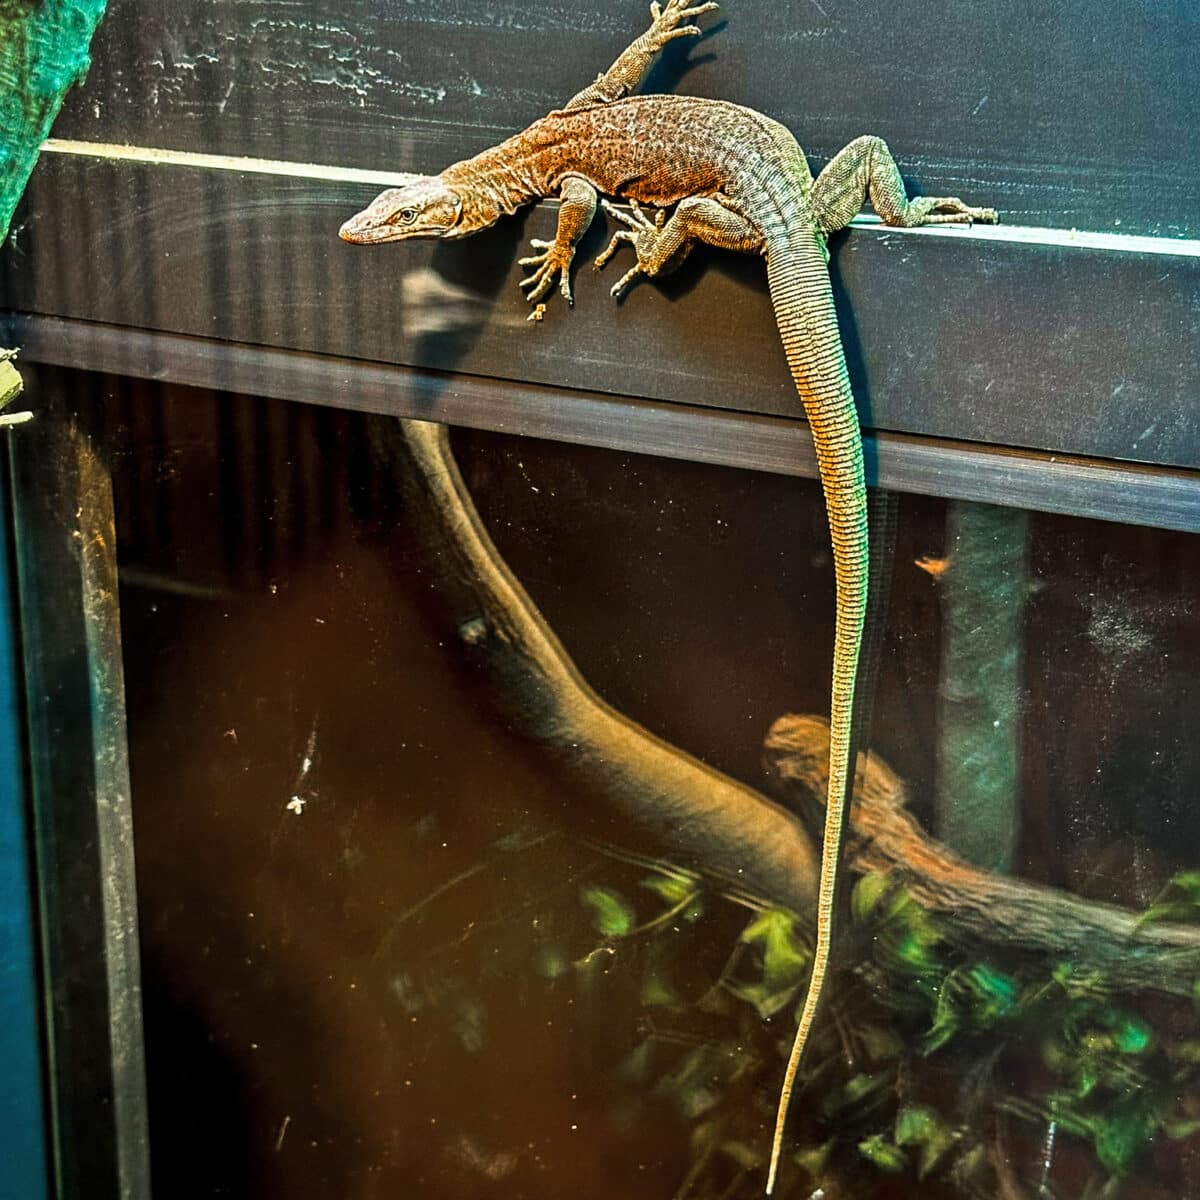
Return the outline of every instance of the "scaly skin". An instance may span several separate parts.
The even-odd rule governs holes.
[[[867,506],[860,430],[846,369],[827,268],[826,235],[848,224],[867,197],[884,222],[902,226],[996,220],[994,210],[969,207],[956,198],[907,198],[898,170],[882,140],[864,136],[845,148],[814,180],[799,145],[784,127],[757,112],[726,102],[669,96],[630,97],[660,49],[670,40],[700,34],[692,20],[718,5],[672,0],[651,5],[652,27],[627,48],[612,67],[566,105],[495,148],[380,196],[343,226],[339,235],[349,242],[369,244],[418,237],[458,238],[478,232],[527,203],[550,196],[561,199],[556,240],[532,242],[537,254],[520,261],[531,270],[521,285],[531,303],[539,302],[555,284],[571,304],[570,271],[576,245],[593,219],[600,193],[627,200],[630,211],[601,202],[621,227],[595,263],[600,268],[628,241],[636,251],[636,263],[611,289],[617,297],[639,276],[652,277],[674,268],[697,242],[763,255],[782,345],[812,430],[826,502],[835,564],[837,608],[833,656],[829,782],[811,978],[781,1090],[766,1191],[774,1190],[788,1105],[799,1061],[816,1012],[829,962],[840,839],[852,778],[852,712],[868,590]],[[639,206],[657,209],[652,220]]]

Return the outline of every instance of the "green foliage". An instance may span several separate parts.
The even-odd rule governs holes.
[[[1156,899],[1142,914],[1139,920],[1140,925],[1158,922],[1193,924],[1200,923],[1200,871],[1178,873],[1174,876]]]
[[[940,921],[883,878],[858,879],[851,895],[854,947],[845,953],[852,968],[836,977],[802,1065],[791,1130],[794,1143],[781,1184],[805,1195],[845,1171],[865,1198],[876,1194],[863,1180],[876,1171],[882,1196],[889,1181],[906,1175],[931,1198],[996,1195],[990,1133],[1001,1120],[1040,1144],[1051,1126],[1091,1156],[1092,1178],[1087,1194],[1109,1194],[1117,1181],[1134,1176],[1154,1140],[1200,1136],[1200,1116],[1180,1099],[1200,1093],[1200,1037],[1164,1037],[1150,1017],[1070,962],[982,956],[953,941]],[[792,913],[775,908],[753,912],[734,935],[732,955],[716,984],[697,993],[669,981],[687,955],[679,955],[680,913],[690,905],[693,920],[714,912],[711,896],[704,907],[697,880],[665,870],[640,881],[642,890],[666,907],[657,914],[640,912],[640,926],[628,905],[586,899],[596,927],[645,938],[652,948],[671,930],[673,955],[643,954],[642,1007],[709,1030],[705,1044],[668,1054],[663,1037],[647,1040],[621,1069],[705,1129],[703,1144],[694,1143],[697,1180],[712,1178],[712,1194],[753,1195],[759,1179],[732,1186],[730,1174],[755,1171],[793,1021],[812,962],[807,927]],[[1181,875],[1143,919],[1155,920],[1163,905],[1200,907],[1200,875]],[[688,1197],[710,1194],[698,1181]]]
[[[0,7],[0,243],[5,239],[14,210],[68,89],[83,77],[89,65],[89,44],[106,5],[103,0],[43,0],[39,3],[10,3]]]
[[[593,925],[601,933],[607,937],[618,938],[626,936],[633,929],[636,917],[633,909],[623,897],[615,890],[595,885],[588,885],[581,890],[581,899],[591,909]]]
[[[938,1164],[957,1142],[960,1136],[958,1132],[951,1128],[933,1108],[921,1105],[907,1105],[900,1109],[896,1119],[894,1141],[897,1146],[915,1148],[917,1152],[917,1174],[919,1179],[924,1179]]]
[[[1189,996],[1175,1001],[1120,993],[1074,963],[980,951],[955,940],[945,925],[884,878],[858,879],[850,897],[853,921],[839,932],[839,957],[800,1069],[778,1189],[779,1200],[805,1200],[818,1191],[869,1200],[919,1195],[925,1200],[988,1200],[1007,1193],[994,1168],[1002,1139],[1012,1162],[1039,1163],[1052,1142],[1055,1159],[1047,1180],[1017,1178],[1018,1194],[1068,1200],[1141,1200],[1140,1186],[1177,1142],[1200,1137],[1200,1016]],[[428,1038],[435,1030],[459,1055],[487,1055],[502,1038],[488,987],[526,989],[521,1002],[550,1003],[556,1032],[564,1010],[599,1094],[611,1097],[611,1121],[622,1130],[675,1128],[692,1164],[678,1194],[685,1200],[749,1200],[760,1195],[777,1091],[811,964],[809,921],[703,888],[698,876],[677,867],[599,854],[554,891],[544,891],[547,866],[558,858],[539,838],[503,838],[495,847],[502,854],[546,857],[524,873],[538,881],[534,896],[466,942],[480,953],[459,963],[461,932],[456,922],[433,944],[454,952],[389,973],[389,987],[399,1012]],[[1181,903],[1192,884],[1184,875],[1154,904]],[[495,875],[479,872],[469,886],[485,886]]]
[[[780,909],[769,909],[753,920],[740,934],[740,943],[757,949],[761,966],[761,977],[753,981],[733,986],[734,993],[755,1007],[762,1018],[771,1017],[787,1005],[807,978],[812,958],[810,950],[798,940],[796,915]]]
[[[882,1134],[873,1134],[859,1143],[858,1148],[863,1157],[881,1170],[891,1173],[901,1172],[909,1165],[907,1156],[904,1151],[891,1142]]]

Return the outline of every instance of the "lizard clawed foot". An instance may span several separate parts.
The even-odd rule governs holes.
[[[630,242],[634,247],[639,261],[609,290],[612,296],[619,297],[637,277],[648,273],[646,265],[652,257],[667,215],[665,210],[659,208],[653,222],[648,219],[636,201],[630,200],[630,212],[626,211],[606,200],[601,200],[604,210],[612,217],[628,227],[615,232],[608,246],[594,261],[594,269],[601,270],[614,255],[622,242]]]
[[[570,283],[569,273],[574,254],[574,248],[539,239],[531,239],[531,245],[544,253],[520,259],[517,265],[535,268],[518,286],[526,290],[526,299],[531,303],[536,303],[550,290],[557,274],[559,281],[559,289],[569,305],[574,303]]]
[[[976,222],[990,224],[997,224],[998,217],[995,209],[969,206],[956,197],[921,197],[909,204],[920,204],[920,218],[918,223],[922,225],[939,224],[972,224]]]
[[[664,7],[655,0],[650,6],[652,25],[646,36],[652,50],[660,50],[670,41],[681,37],[700,36],[701,30],[694,24],[681,25],[680,22],[687,21],[718,8],[718,4],[713,0],[693,5],[690,0],[668,0]]]

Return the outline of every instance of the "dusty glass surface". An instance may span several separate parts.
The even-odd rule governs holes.
[[[811,919],[801,900],[814,838],[778,805],[815,813],[804,781],[820,780],[820,724],[779,718],[826,713],[834,590],[820,492],[814,482],[462,430],[449,443],[492,545],[581,674],[546,672],[562,659],[552,636],[536,653],[472,592],[472,572],[452,567],[478,530],[411,485],[416,468],[395,421],[112,379],[95,385],[116,502],[156,1195],[175,1197],[750,1197],[761,1193],[778,1084],[807,967]],[[1200,681],[1196,538],[1187,535],[901,496],[876,680],[867,800],[856,813],[835,976],[800,1076],[779,1194],[794,1197],[1174,1197],[1200,1193],[1200,829],[1195,719]],[[707,763],[667,817],[645,757],[676,749]],[[582,684],[661,743],[578,701]],[[599,746],[579,734],[619,729]]]

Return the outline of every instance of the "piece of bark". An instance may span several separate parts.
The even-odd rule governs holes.
[[[863,782],[851,812],[851,838],[847,850],[850,868],[858,874],[877,874],[898,882],[925,910],[936,914],[955,935],[978,945],[1016,949],[1070,963],[1079,974],[1097,973],[1101,984],[1117,989],[1150,990],[1189,997],[1200,974],[1200,928],[1141,922],[1139,915],[1116,906],[1081,899],[1058,890],[977,869],[928,836],[906,809],[907,797],[903,782],[873,753],[860,773]],[[811,811],[822,806],[827,782],[828,724],[818,717],[789,715],[776,720],[765,742],[765,765],[773,793]]]

